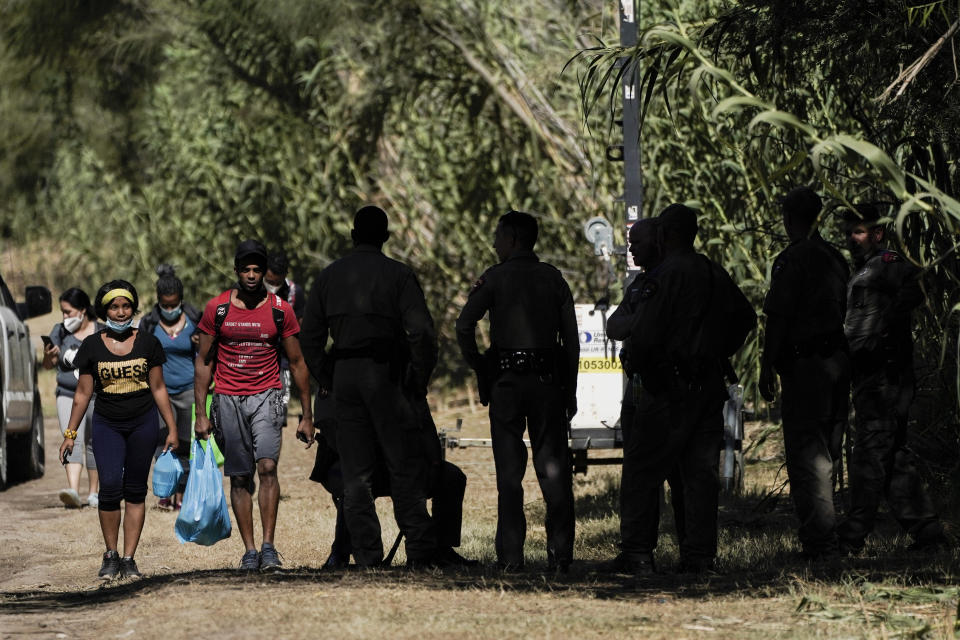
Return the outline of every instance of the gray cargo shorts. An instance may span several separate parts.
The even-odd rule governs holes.
[[[254,395],[236,395],[214,394],[211,411],[215,432],[223,441],[221,447],[224,457],[224,476],[251,476],[255,473],[257,460],[268,458],[278,462],[282,440],[282,429],[285,423],[282,416],[281,389],[269,389]]]

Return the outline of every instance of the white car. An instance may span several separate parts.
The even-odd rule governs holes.
[[[0,490],[6,489],[13,482],[37,478],[43,475],[45,466],[43,416],[37,382],[37,363],[28,328],[24,321],[28,318],[50,313],[52,306],[51,292],[45,287],[26,287],[26,303],[17,303],[0,275]]]

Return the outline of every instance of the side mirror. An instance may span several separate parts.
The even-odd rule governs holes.
[[[52,296],[50,291],[47,287],[41,286],[27,286],[25,293],[26,301],[24,305],[26,313],[21,315],[25,318],[30,318],[47,314],[52,311]]]

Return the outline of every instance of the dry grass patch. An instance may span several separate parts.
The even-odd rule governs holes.
[[[329,572],[318,570],[332,542],[334,508],[323,488],[307,479],[314,456],[287,433],[280,468],[282,496],[276,544],[284,556],[285,570],[277,575],[243,575],[233,570],[243,552],[237,535],[210,548],[176,543],[173,534],[174,514],[149,509],[138,561],[145,579],[102,587],[95,577],[102,547],[95,511],[65,511],[55,497],[63,478],[48,447],[48,476],[0,493],[0,637],[29,637],[296,638],[617,638],[952,638],[956,606],[957,556],[952,552],[921,556],[905,554],[905,542],[886,521],[862,557],[841,562],[804,563],[798,559],[794,517],[787,492],[778,490],[782,450],[777,432],[769,432],[764,442],[750,451],[746,493],[722,499],[719,573],[700,577],[672,573],[678,560],[669,509],[665,509],[658,560],[663,574],[637,582],[632,576],[607,573],[601,564],[615,554],[618,537],[618,467],[593,468],[575,480],[578,517],[577,562],[568,576],[546,574],[542,500],[531,468],[525,480],[528,535],[526,572],[502,575],[492,567],[497,495],[490,449],[452,450],[448,457],[468,473],[462,553],[488,563],[477,570],[414,573],[401,570]],[[488,430],[484,413],[467,413],[461,436],[484,437]],[[396,536],[389,499],[377,501],[386,545]],[[439,427],[452,427],[459,409],[436,412]],[[59,442],[53,420],[47,420],[47,442]]]

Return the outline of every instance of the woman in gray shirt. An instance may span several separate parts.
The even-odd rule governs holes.
[[[56,324],[50,333],[50,343],[45,345],[42,366],[47,369],[57,368],[56,406],[61,432],[66,430],[79,377],[74,360],[82,340],[103,327],[95,320],[89,296],[80,288],[71,288],[63,292],[59,299],[64,322]],[[83,443],[83,447],[76,447],[68,457],[65,467],[69,487],[59,491],[59,498],[67,508],[79,508],[86,504],[95,508],[98,504],[98,474],[93,452],[91,421],[93,406],[92,401],[78,429],[77,441]],[[79,492],[80,475],[85,462],[87,467],[89,490],[86,500],[82,499]]]

